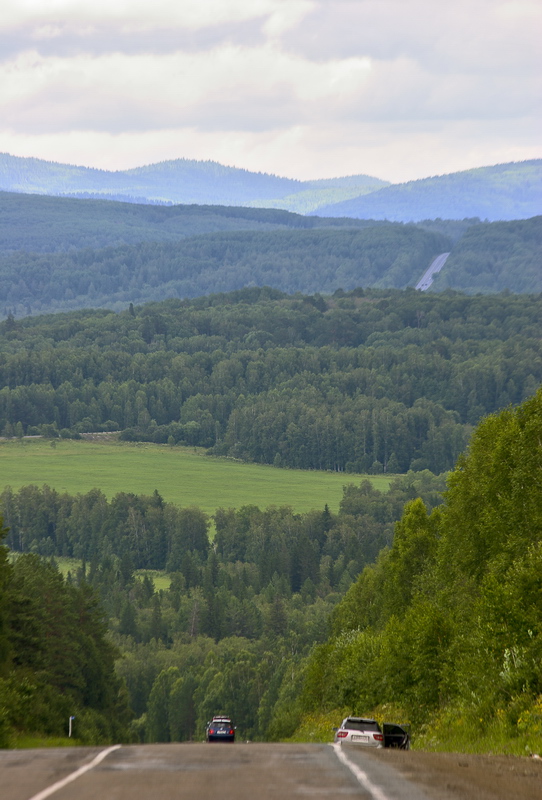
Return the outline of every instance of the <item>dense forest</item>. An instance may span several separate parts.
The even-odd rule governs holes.
[[[470,297],[449,292],[440,295],[406,291],[337,292],[332,296],[287,296],[269,289],[246,289],[236,293],[129,308],[120,313],[89,311],[5,321],[0,324],[0,430],[6,437],[39,434],[68,437],[91,431],[120,431],[123,439],[206,447],[211,454],[288,467],[358,472],[400,472],[428,469],[437,474],[452,468],[480,417],[532,395],[542,380],[540,296],[508,295]]]
[[[331,293],[340,288],[351,289],[360,285],[400,288],[415,284],[436,255],[450,249],[450,241],[440,234],[412,226],[384,225],[360,230],[332,230],[217,233],[191,238],[175,243],[146,243],[94,251],[88,249],[60,254],[35,255],[23,252],[0,258],[0,296],[17,315],[102,306],[119,309],[131,302],[141,303],[171,297],[190,298],[213,292],[231,291],[248,286],[271,286],[287,293]]]
[[[536,159],[522,162],[485,167],[388,186],[364,196],[320,207],[315,213],[324,216],[382,219],[409,222],[439,217],[445,219],[462,219],[466,217],[476,217],[491,221],[522,219],[541,214],[542,207],[541,181],[542,177],[542,160]]]
[[[517,410],[508,409],[483,421],[473,436],[468,452],[461,457],[449,479],[444,505],[429,511],[419,498],[408,504],[396,528],[392,548],[383,551],[374,565],[367,567],[332,614],[332,638],[314,650],[306,670],[300,710],[317,712],[342,707],[359,711],[392,704],[418,727],[427,726],[426,744],[439,741],[441,747],[490,748],[513,751],[515,741],[521,742],[514,752],[539,752],[542,739],[542,453],[542,389]]]
[[[129,728],[126,708],[115,724],[98,730],[100,735],[155,741],[183,740],[202,736],[206,720],[219,708],[229,708],[245,738],[267,738],[278,727],[273,713],[283,677],[299,667],[315,642],[325,642],[330,612],[360,572],[393,538],[393,525],[407,501],[420,495],[430,508],[440,503],[444,480],[426,472],[397,477],[385,495],[366,482],[346,486],[338,515],[331,514],[328,508],[300,515],[287,508],[218,509],[214,519],[216,533],[211,543],[208,537],[209,520],[198,508],[178,508],[164,502],[157,492],[148,497],[120,493],[109,502],[98,489],[73,497],[44,486],[2,491],[0,503],[9,531],[6,542],[16,556],[7,585],[7,608],[16,587],[33,598],[25,614],[30,615],[50,584],[57,614],[61,598],[98,596],[109,620],[109,637],[123,657],[117,664],[118,681],[108,688],[108,702],[126,700],[137,717]],[[24,668],[31,669],[20,615],[11,613],[6,637],[12,653],[0,691],[4,693],[4,738],[23,728],[59,735],[65,730],[69,704],[78,702],[78,738],[100,736],[85,720],[100,718],[86,697],[75,697],[68,684],[51,679],[52,688],[59,693],[58,708],[45,725],[43,717],[52,699],[32,671],[33,699],[41,712],[24,719],[20,709],[26,697],[19,682]],[[54,570],[54,557],[77,557],[80,565],[64,582]],[[168,589],[156,590],[149,574],[137,575],[135,569],[168,569]],[[99,691],[96,663],[88,663],[86,693]],[[35,618],[47,639],[49,603]],[[65,614],[57,622],[58,627],[74,625],[70,603]],[[42,641],[34,645],[34,658],[45,658]],[[65,652],[76,653],[79,641],[70,643]],[[62,641],[54,637],[53,652],[62,650]],[[109,644],[105,654],[109,658],[115,649]],[[57,670],[69,668],[62,658]]]
[[[503,223],[481,223],[476,217],[462,220],[425,220],[417,225],[357,220],[309,217],[278,210],[193,206],[159,207],[0,193],[0,316],[23,316],[92,307],[105,307],[120,310],[130,304],[164,300],[173,297],[184,299],[210,293],[233,291],[249,286],[270,286],[286,293],[325,294],[359,288],[404,288],[416,285],[436,254],[452,252],[432,290],[452,288],[470,293],[494,293],[498,291],[540,292],[542,280],[538,264],[542,231],[542,217]]]
[[[504,291],[511,288],[516,292],[542,292],[542,271],[541,266],[542,240],[542,215],[531,219],[489,224],[480,224],[469,228],[459,242],[454,246],[442,272],[435,276],[431,291],[441,291],[447,288],[460,289],[470,294]]]
[[[220,232],[248,231],[338,229],[361,229],[378,226],[386,223],[363,220],[333,219],[305,216],[276,209],[258,209],[212,205],[178,205],[169,207],[90,199],[84,200],[0,192],[0,252],[9,254],[19,251],[27,253],[50,253],[99,248],[145,242],[177,242],[189,236]]]
[[[0,552],[1,723],[5,743],[10,744],[21,725],[58,734],[67,712],[79,701],[89,741],[115,735],[133,741],[180,741],[202,737],[206,720],[219,709],[232,713],[242,738],[278,740],[297,735],[330,738],[331,724],[346,713],[369,714],[411,722],[415,743],[431,748],[528,754],[539,752],[542,730],[542,643],[541,482],[542,394],[541,390],[523,404],[483,419],[448,480],[442,503],[443,480],[428,473],[413,473],[393,480],[389,493],[379,493],[366,481],[346,486],[338,515],[326,509],[296,516],[289,508],[220,509],[216,515],[216,537],[211,545],[206,537],[206,518],[196,509],[173,509],[158,496],[119,495],[108,502],[97,490],[73,498],[42,486],[3,491],[2,507],[10,526],[8,544],[31,554]],[[145,550],[165,553],[171,569],[167,588],[157,590],[149,574],[135,575],[132,557],[145,564]],[[34,553],[55,557],[72,549],[90,555],[64,580]],[[98,594],[109,619],[109,644],[104,644],[96,616],[75,628],[72,607],[96,609],[94,595]],[[98,644],[82,681],[76,667],[89,627]],[[119,711],[115,731],[102,724],[100,715],[116,701]],[[54,607],[56,624],[48,636],[36,637],[35,620],[47,628]],[[114,680],[108,667],[114,646],[122,653]],[[51,658],[56,645],[64,643],[73,660]],[[23,715],[29,696],[33,703],[29,724]],[[44,682],[54,678],[54,699]],[[66,643],[64,622],[72,635]],[[129,723],[128,701],[135,718]],[[47,714],[51,703],[59,714]]]
[[[133,716],[124,682],[115,674],[115,661],[120,654],[107,635],[107,621],[95,593],[86,581],[66,583],[54,567],[32,554],[23,555],[13,563],[8,562],[8,549],[0,544],[0,748],[15,744],[17,732],[62,737],[67,735],[69,716],[76,716],[78,741],[91,744],[127,738],[129,724]],[[0,540],[8,533],[2,526]]]

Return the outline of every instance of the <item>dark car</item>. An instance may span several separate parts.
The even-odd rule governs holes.
[[[389,748],[394,748],[407,750],[410,749],[410,737],[409,726],[402,726],[390,723],[383,723],[382,728],[384,739],[384,747]]]
[[[233,726],[230,718],[223,716],[216,716],[206,725],[206,738],[207,742],[214,742],[219,741],[234,742],[235,738],[235,727]]]

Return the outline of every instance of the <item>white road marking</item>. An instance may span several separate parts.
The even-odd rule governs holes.
[[[340,744],[335,743],[332,746],[338,758],[352,773],[365,790],[376,800],[389,800],[388,796],[384,794],[384,792],[369,779],[368,775],[355,764],[347,758]]]
[[[120,748],[121,744],[117,744],[102,751],[89,763],[83,766],[56,783],[47,788],[30,798],[30,800],[43,800],[62,788],[96,766],[112,752]]]

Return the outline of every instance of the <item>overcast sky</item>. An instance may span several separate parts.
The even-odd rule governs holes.
[[[223,164],[300,179],[331,177],[363,173],[397,182],[491,164],[542,157],[541,90],[542,0],[456,0],[444,4],[434,0],[86,0],[2,0],[0,19],[0,152],[107,169],[121,169],[177,158],[219,161]]]

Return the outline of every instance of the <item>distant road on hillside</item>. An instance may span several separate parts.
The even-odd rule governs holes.
[[[420,280],[415,287],[418,290],[425,291],[430,287],[433,281],[433,276],[441,270],[450,254],[448,251],[439,255],[435,258]]]

